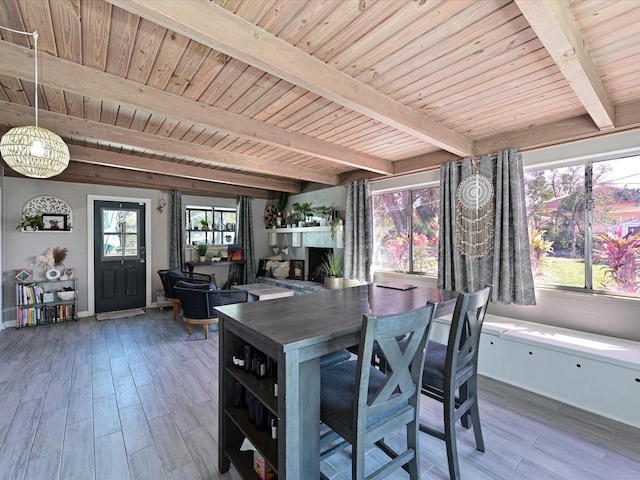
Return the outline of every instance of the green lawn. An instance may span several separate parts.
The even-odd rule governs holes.
[[[550,257],[546,266],[543,271],[543,275],[536,278],[536,283],[542,284],[580,287],[584,287],[584,260]],[[601,289],[606,276],[603,265],[595,265],[593,268],[593,284],[595,289]]]

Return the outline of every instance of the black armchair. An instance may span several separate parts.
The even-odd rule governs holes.
[[[208,340],[209,324],[218,322],[218,317],[215,307],[229,304],[246,302],[248,298],[248,293],[243,290],[218,290],[208,285],[204,284],[192,283],[190,279],[179,281],[174,287],[174,291],[183,309],[183,321],[187,323],[189,335],[192,333],[191,328],[191,324],[198,324],[203,325],[205,338]]]
[[[213,284],[215,287],[215,276],[207,274],[196,273],[174,269],[162,269],[157,271],[157,272],[161,279],[163,285],[165,300],[173,305],[173,316],[174,322],[177,318],[177,315],[180,309],[180,302],[176,296],[173,289],[177,282],[188,279],[192,283],[206,284],[208,285]]]

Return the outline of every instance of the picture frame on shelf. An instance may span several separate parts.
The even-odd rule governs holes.
[[[43,303],[47,303],[55,301],[55,296],[54,292],[44,292],[43,295],[42,299]]]
[[[44,225],[44,230],[49,230],[62,231],[68,229],[67,222],[67,214],[43,214],[42,218]]]
[[[75,269],[73,268],[64,268],[62,272],[61,279],[69,279],[74,278],[75,273]]]
[[[33,280],[33,271],[30,269],[18,269],[20,270],[15,270],[15,280],[21,283],[25,283],[29,282]]]
[[[231,244],[227,246],[228,256],[228,261],[239,261],[243,260],[243,248],[241,248],[240,244]]]
[[[296,280],[304,280],[305,264],[305,260],[289,260],[290,266],[289,279]]]

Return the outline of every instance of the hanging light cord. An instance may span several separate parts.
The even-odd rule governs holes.
[[[13,33],[32,36],[34,38],[35,76],[35,126],[38,127],[38,31],[30,32],[21,31],[2,26],[0,26],[0,29],[12,32]]]

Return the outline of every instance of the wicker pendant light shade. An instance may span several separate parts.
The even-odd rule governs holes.
[[[15,33],[34,36],[35,86],[35,126],[26,126],[14,127],[5,134],[0,141],[0,154],[9,167],[20,174],[34,178],[48,178],[60,174],[67,168],[70,157],[69,149],[60,136],[48,130],[38,126],[38,31],[32,33],[18,31],[1,26],[0,29],[7,30]]]
[[[0,139],[0,152],[4,160],[11,169],[23,175],[34,178],[48,178],[60,174],[67,168],[70,158],[69,149],[60,136],[46,129],[35,126],[21,126],[12,128]]]

